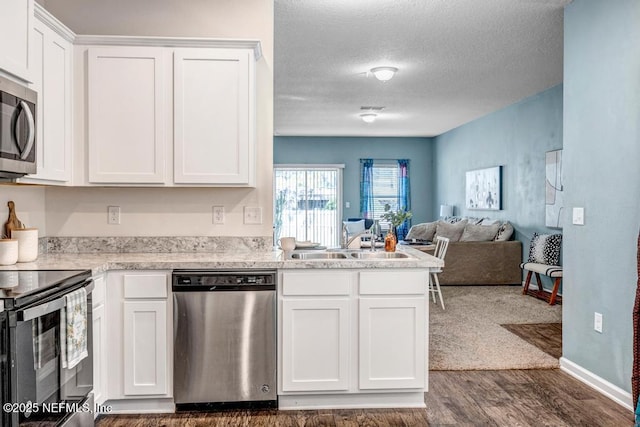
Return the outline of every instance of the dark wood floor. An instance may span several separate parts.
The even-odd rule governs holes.
[[[501,371],[440,371],[430,372],[429,391],[426,395],[426,409],[383,409],[299,411],[235,411],[211,413],[190,413],[134,416],[128,415],[103,416],[97,423],[97,427],[200,426],[377,426],[579,426],[617,427],[633,425],[633,413],[559,370],[505,370]]]
[[[562,323],[540,323],[538,324],[505,324],[501,326],[550,355],[559,359],[562,355]]]

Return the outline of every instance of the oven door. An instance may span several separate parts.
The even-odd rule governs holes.
[[[16,404],[17,411],[12,411],[12,422],[8,425],[31,425],[35,423],[40,426],[59,425],[76,416],[85,418],[88,414],[93,421],[93,408],[88,407],[87,398],[93,389],[92,318],[92,304],[91,291],[94,285],[89,281],[87,285],[87,346],[88,356],[83,359],[72,369],[62,368],[61,317],[66,300],[64,295],[41,304],[35,305],[15,312],[15,327],[9,330],[11,354],[11,402]]]

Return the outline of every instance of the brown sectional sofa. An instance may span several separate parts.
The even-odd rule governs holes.
[[[522,283],[522,274],[519,266],[522,261],[522,243],[516,240],[511,241],[465,242],[450,242],[445,258],[445,266],[439,276],[440,285],[509,285]]]

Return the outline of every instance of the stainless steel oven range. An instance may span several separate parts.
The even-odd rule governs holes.
[[[10,427],[31,425],[46,426],[94,426],[93,374],[91,293],[94,287],[90,271],[73,270],[15,271],[0,271],[0,372],[1,380],[0,401],[0,425]],[[86,342],[86,354],[81,344],[79,354],[71,353],[64,344],[76,339]],[[71,310],[74,316],[79,313],[78,324],[69,325],[67,310]],[[84,298],[86,293],[86,318]],[[72,351],[78,348],[71,346]]]

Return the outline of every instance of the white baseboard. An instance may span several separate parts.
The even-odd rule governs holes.
[[[352,394],[348,393],[337,395],[332,394],[320,395],[278,395],[278,410],[307,410],[330,409],[348,409],[371,408],[426,408],[424,392],[420,391],[418,392],[386,393],[362,393]]]
[[[593,388],[617,403],[633,412],[634,412],[632,395],[619,387],[609,382],[571,361],[561,356],[560,361],[560,369],[577,379]]]

